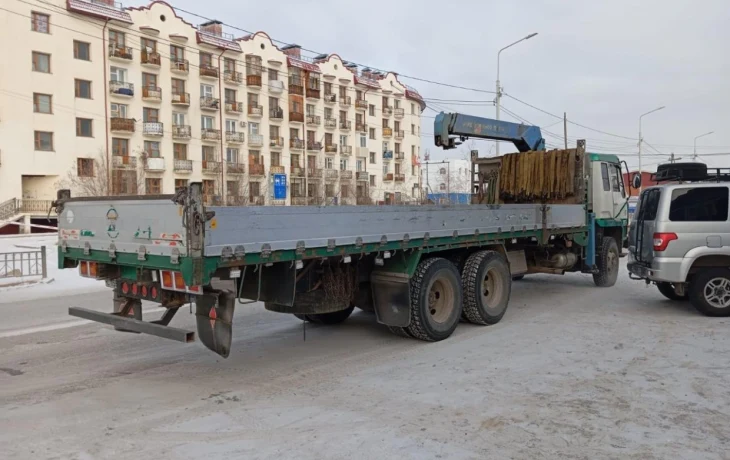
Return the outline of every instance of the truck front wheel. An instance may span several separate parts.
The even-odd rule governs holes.
[[[620,253],[616,240],[611,237],[603,237],[597,256],[598,273],[593,273],[594,284],[599,287],[610,287],[615,285],[617,279]]]
[[[508,264],[499,252],[488,250],[473,253],[466,261],[462,275],[462,284],[464,288],[464,299],[463,314],[469,322],[476,324],[487,325],[495,324],[501,320],[507,309],[509,302],[512,278]]]
[[[444,258],[431,258],[423,261],[419,264],[411,280],[410,294],[411,321],[407,329],[408,335],[424,341],[438,341],[448,338],[458,325],[461,316],[463,295],[460,275],[454,264]]]
[[[717,267],[719,268],[707,268],[700,271],[694,276],[690,284],[689,293],[690,302],[695,308],[706,316],[723,317],[730,316],[730,269]]]

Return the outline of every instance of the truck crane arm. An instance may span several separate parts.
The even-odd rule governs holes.
[[[434,126],[435,144],[446,149],[453,149],[458,145],[457,137],[462,140],[468,138],[488,139],[510,141],[515,145],[520,152],[545,150],[545,143],[539,127],[457,113],[447,113],[441,112],[435,117]]]

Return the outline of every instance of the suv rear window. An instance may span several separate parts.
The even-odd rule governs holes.
[[[728,217],[728,203],[729,191],[728,187],[704,187],[700,188],[683,188],[673,190],[669,215],[669,220],[676,222],[690,222],[727,221]]]

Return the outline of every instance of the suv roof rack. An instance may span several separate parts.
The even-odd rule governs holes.
[[[670,163],[659,165],[656,173],[651,173],[651,180],[658,182],[676,181],[689,182],[730,182],[730,168],[708,168],[706,164],[694,162],[687,162],[683,163]]]

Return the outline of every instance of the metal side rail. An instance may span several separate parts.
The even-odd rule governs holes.
[[[178,309],[169,309],[165,312],[160,320],[148,322],[135,318],[127,316],[129,312],[124,310],[117,313],[105,313],[83,308],[69,307],[69,315],[97,322],[111,325],[120,330],[137,333],[144,333],[185,343],[195,342],[195,332],[173,327],[167,325]]]

